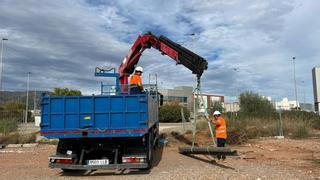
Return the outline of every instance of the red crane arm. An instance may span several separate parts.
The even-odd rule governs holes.
[[[150,33],[148,33],[143,35],[139,35],[127,54],[119,68],[120,80],[120,85],[128,84],[128,78],[134,71],[134,69],[140,58],[144,50],[152,47],[160,51],[163,55],[167,55],[173,59],[178,63],[176,64],[182,64],[191,70],[195,74],[197,74],[199,78],[205,69],[207,69],[207,61],[203,58],[199,56],[187,49],[173,42],[167,38],[163,36],[158,37]]]

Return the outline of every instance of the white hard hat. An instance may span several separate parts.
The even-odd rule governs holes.
[[[143,68],[141,66],[137,66],[135,69],[135,71],[138,71],[143,73]]]
[[[222,114],[218,111],[214,111],[213,115],[220,115]]]

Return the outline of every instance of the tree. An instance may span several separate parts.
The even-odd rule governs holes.
[[[53,92],[49,95],[54,96],[81,96],[82,94],[80,90],[76,90],[65,88],[56,88],[55,87],[54,92]]]
[[[276,111],[275,110],[271,102],[265,98],[261,96],[256,93],[250,91],[246,91],[246,92],[240,94],[240,112],[242,115],[246,115],[258,117],[268,116],[272,113]]]
[[[211,106],[209,110],[208,111],[209,114],[213,114],[214,111],[218,111],[223,112],[224,110],[221,102],[211,102]]]
[[[190,115],[190,113],[188,109],[178,104],[180,103],[175,102],[171,102],[166,104],[161,107],[160,106],[159,115],[159,121],[162,122],[180,122],[182,121],[181,112],[181,108],[183,108],[184,116],[186,120],[188,120]]]

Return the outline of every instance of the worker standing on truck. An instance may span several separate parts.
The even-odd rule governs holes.
[[[131,76],[130,83],[130,93],[133,94],[138,94],[143,92],[143,89],[141,76],[143,72],[143,68],[139,66],[138,65],[135,69],[135,71],[134,75]]]
[[[214,111],[213,115],[214,117],[214,119],[209,119],[214,125],[215,123],[215,131],[217,142],[217,147],[225,147],[225,145],[227,137],[227,131],[226,124],[225,120],[221,117],[221,113],[218,111]],[[217,155],[218,160],[220,160],[222,158],[223,160],[227,157],[224,155]]]

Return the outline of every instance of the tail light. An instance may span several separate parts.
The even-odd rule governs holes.
[[[68,164],[73,164],[74,162],[74,158],[70,157],[63,157],[55,156],[51,156],[50,158],[49,156],[49,160],[51,163],[55,163]]]
[[[55,163],[68,164],[73,164],[73,159],[57,159],[56,158]]]
[[[146,157],[144,156],[126,156],[122,157],[122,162],[125,163],[145,163],[146,161]]]

